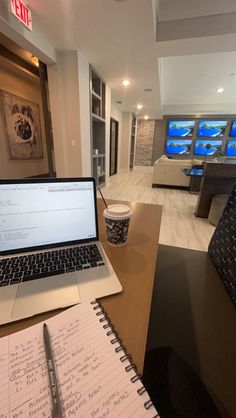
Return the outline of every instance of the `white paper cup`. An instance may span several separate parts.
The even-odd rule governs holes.
[[[115,246],[120,246],[124,245],[127,241],[129,224],[132,211],[128,206],[120,204],[114,204],[108,206],[108,208],[104,210],[103,214],[105,219],[107,238],[108,243]]]

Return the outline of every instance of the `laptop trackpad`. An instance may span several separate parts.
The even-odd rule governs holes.
[[[76,273],[69,273],[71,274],[54,276],[22,283],[18,287],[12,314],[12,319],[15,320],[28,317],[40,313],[48,311],[65,306],[76,304],[80,301],[78,285],[76,278]]]

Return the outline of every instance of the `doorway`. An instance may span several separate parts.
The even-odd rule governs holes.
[[[117,173],[117,168],[118,150],[118,136],[119,126],[119,122],[112,118],[110,118],[110,176],[111,176]]]
[[[1,153],[0,158],[0,178],[55,177],[55,168],[53,150],[53,141],[52,130],[50,124],[50,109],[48,92],[47,69],[46,65],[30,52],[22,48],[4,35],[0,33],[0,136]]]

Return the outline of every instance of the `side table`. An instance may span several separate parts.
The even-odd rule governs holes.
[[[190,169],[183,169],[183,171],[185,174],[185,175],[190,177],[190,179],[189,192],[192,194],[198,194],[198,193],[200,189],[201,182],[203,175],[203,169],[201,168],[194,168]]]

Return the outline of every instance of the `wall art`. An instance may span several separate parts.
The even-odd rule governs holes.
[[[10,159],[17,160],[26,160],[43,158],[43,152],[41,130],[39,105],[30,101],[5,91],[1,90],[0,91],[1,104],[4,122],[4,130],[5,132],[9,150]]]

